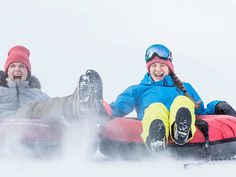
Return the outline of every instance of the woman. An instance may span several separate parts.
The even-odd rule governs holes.
[[[77,120],[85,114],[98,114],[98,112],[101,100],[100,95],[97,95],[94,91],[98,89],[96,83],[93,84],[89,81],[95,80],[99,80],[100,76],[96,72],[92,70],[88,70],[85,75],[81,75],[78,86],[73,94],[65,97],[50,98],[47,94],[43,93],[40,89],[40,84],[36,77],[31,75],[31,64],[29,58],[30,52],[27,48],[23,46],[17,45],[10,49],[4,68],[4,72],[1,73],[0,80],[0,118],[31,118],[52,119],[65,122]],[[89,96],[89,100],[87,99]]]
[[[172,54],[168,48],[160,44],[156,44],[149,47],[146,51],[145,57],[146,65],[148,71],[144,77],[140,84],[131,86],[118,96],[115,102],[105,106],[107,111],[110,112],[110,116],[118,117],[127,115],[135,109],[137,113],[137,119],[141,120],[143,129],[142,136],[147,148],[152,152],[155,152],[166,147],[169,136],[177,145],[182,145],[188,142],[193,136],[196,130],[195,125],[195,115],[215,114],[219,113],[224,114],[228,114],[236,116],[234,109],[230,105],[225,102],[219,101],[214,101],[208,104],[205,109],[203,102],[196,91],[189,83],[181,82],[175,74],[174,71],[174,67],[172,61]]]

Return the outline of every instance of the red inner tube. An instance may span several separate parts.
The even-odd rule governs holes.
[[[134,119],[136,118],[126,117],[116,117],[104,125],[102,130],[101,133],[101,137],[104,138],[112,140],[112,141],[127,142],[143,143],[143,141],[141,137],[142,129],[141,121]],[[204,115],[200,116],[197,116],[197,119],[201,119],[205,120],[208,124],[209,132],[209,138],[210,142],[232,139],[236,138],[236,117],[231,116],[227,115]],[[203,143],[205,142],[205,138],[202,132],[197,128],[197,130],[193,138],[189,143]],[[171,139],[169,143],[173,143],[171,141]]]

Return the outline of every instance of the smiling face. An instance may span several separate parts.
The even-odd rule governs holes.
[[[24,81],[26,80],[28,75],[28,71],[26,65],[22,63],[14,62],[15,63],[11,63],[8,68],[7,73],[9,78],[13,81],[19,82],[20,81]]]
[[[150,70],[149,72],[151,76],[154,81],[159,81],[163,79],[164,77],[165,76],[169,74],[169,69],[167,65],[162,63],[156,62],[150,65]]]

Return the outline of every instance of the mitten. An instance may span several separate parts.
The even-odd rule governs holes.
[[[236,111],[233,109],[231,105],[230,105],[226,102],[221,102],[217,104],[215,108],[215,113],[218,114],[224,114],[234,116],[236,117]]]

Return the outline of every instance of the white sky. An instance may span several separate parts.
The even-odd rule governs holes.
[[[236,97],[235,59],[234,54],[235,50],[236,34],[235,12],[236,4],[235,0],[227,0],[223,2],[219,0],[200,0],[196,1],[182,0],[147,0],[143,1],[129,0],[96,0],[27,0],[2,0],[0,7],[0,24],[1,28],[0,39],[0,64],[3,68],[8,51],[14,44],[24,44],[31,50],[31,60],[33,67],[33,72],[41,81],[44,91],[53,97],[66,95],[73,92],[77,84],[78,77],[89,68],[96,69],[101,75],[104,81],[104,97],[109,102],[114,100],[118,94],[130,85],[138,83],[143,77],[146,71],[144,59],[144,54],[147,47],[154,43],[162,43],[172,50],[176,72],[181,79],[192,84],[206,103],[215,99],[223,99],[227,100],[236,107],[235,95]]]
[[[53,97],[71,94],[75,89],[79,76],[89,68],[93,68],[101,74],[104,84],[104,98],[109,102],[113,101],[117,95],[130,85],[139,83],[146,71],[144,59],[144,54],[147,47],[155,43],[162,43],[172,50],[176,74],[184,81],[190,82],[195,88],[206,104],[210,101],[217,99],[226,100],[236,108],[236,71],[235,67],[236,61],[235,53],[236,49],[236,10],[236,0],[230,0],[157,0],[38,0],[0,0],[0,64],[3,69],[8,50],[14,45],[19,44],[26,45],[31,51],[31,60],[33,72],[41,81],[43,91]]]

